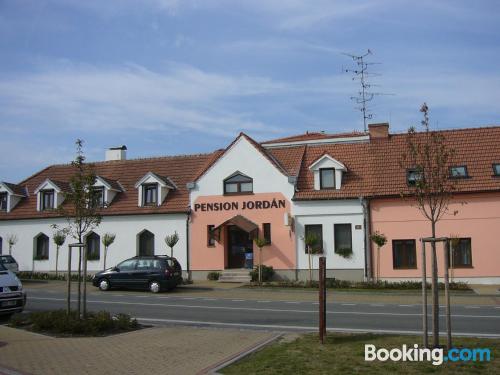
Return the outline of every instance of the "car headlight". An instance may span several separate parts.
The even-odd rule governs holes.
[[[21,291],[22,291],[23,287],[22,283],[18,278],[17,282],[18,290]]]

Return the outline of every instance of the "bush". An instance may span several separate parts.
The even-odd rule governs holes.
[[[137,329],[139,325],[136,319],[132,319],[129,315],[123,314],[119,314],[113,317],[108,311],[101,311],[96,313],[88,312],[86,319],[80,319],[76,311],[71,311],[68,316],[65,310],[56,310],[54,311],[35,312],[30,314],[15,315],[9,320],[9,325],[13,327],[20,327],[25,326],[29,329],[36,332],[45,332],[58,334],[81,335],[87,335],[92,336],[133,330]]]
[[[273,277],[275,273],[275,272],[272,266],[270,266],[262,265],[262,280],[263,282],[270,281]],[[250,272],[251,280],[254,282],[258,281],[258,277],[259,273],[258,266],[254,266],[256,267],[251,271]]]
[[[59,270],[59,273],[56,277],[55,273],[32,272],[30,271],[22,271],[17,274],[19,279],[30,280],[58,280],[62,281],[66,280],[67,273]],[[71,281],[77,281],[78,275],[74,270],[71,275]],[[93,276],[89,274],[87,276],[87,281],[91,281]]]
[[[209,272],[207,275],[207,279],[210,280],[214,280],[212,281],[219,280],[221,274],[222,273],[218,272],[212,271],[214,272]]]

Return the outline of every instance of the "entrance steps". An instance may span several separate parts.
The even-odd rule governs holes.
[[[250,270],[248,269],[228,269],[222,271],[218,281],[220,282],[233,283],[247,283],[251,281],[251,278],[249,274]]]

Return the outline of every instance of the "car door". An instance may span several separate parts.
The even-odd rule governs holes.
[[[131,284],[131,287],[144,289],[148,287],[152,265],[152,259],[138,259],[136,269],[133,273]]]
[[[130,287],[133,283],[133,272],[135,271],[137,264],[137,259],[130,259],[125,261],[124,261],[117,265],[115,270],[110,278],[112,285],[119,287],[126,287],[124,288]]]

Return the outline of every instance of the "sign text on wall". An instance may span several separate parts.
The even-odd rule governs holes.
[[[285,208],[287,202],[283,199],[277,200],[276,198],[271,200],[257,200],[253,201],[233,202],[224,202],[202,203],[195,203],[194,208],[194,212],[200,211],[204,212],[219,211],[240,210],[240,206],[242,210],[265,209],[281,208]]]

